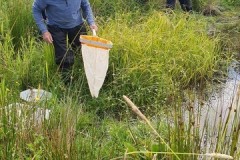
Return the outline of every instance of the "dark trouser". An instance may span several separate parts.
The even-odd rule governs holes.
[[[192,10],[192,7],[191,0],[179,0],[181,8],[185,11],[187,11],[187,12]],[[176,0],[167,0],[167,8],[169,8],[174,9],[175,7]]]
[[[87,33],[84,23],[73,28],[67,29],[60,28],[56,26],[52,26],[48,25],[48,29],[51,34],[53,39],[53,43],[55,51],[55,59],[57,66],[58,64],[61,71],[65,70],[69,70],[74,63],[74,51],[72,51],[78,48],[79,47],[80,49],[80,43],[79,39],[80,35],[86,35]]]

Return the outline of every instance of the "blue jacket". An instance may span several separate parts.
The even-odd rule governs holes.
[[[90,4],[88,0],[34,0],[32,8],[34,18],[38,27],[42,33],[44,33],[48,31],[46,26],[43,20],[42,13],[45,10],[47,18],[47,24],[50,25],[55,25],[61,28],[66,28],[64,29],[73,28],[80,24],[84,22],[83,18],[87,20],[88,24],[90,25],[94,24],[94,20],[91,7],[90,8]]]

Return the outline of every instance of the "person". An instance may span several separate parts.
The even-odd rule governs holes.
[[[192,7],[191,0],[179,0],[180,4],[181,7],[183,11],[189,12],[192,11]],[[169,8],[174,9],[175,7],[176,0],[167,0],[167,6],[165,7]]]
[[[95,23],[93,13],[90,5],[89,0],[56,0],[58,1],[50,0],[34,0],[32,7],[33,16],[36,23],[42,35],[44,41],[48,43],[53,44],[55,53],[55,61],[59,68],[63,76],[63,78],[67,78],[66,82],[70,81],[69,77],[66,77],[66,73],[70,71],[74,63],[74,51],[80,46],[79,37],[83,34],[87,34],[87,30],[85,25],[84,20],[86,20],[91,29],[97,31],[98,27]]]

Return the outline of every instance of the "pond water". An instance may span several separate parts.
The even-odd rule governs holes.
[[[233,115],[235,112],[237,106],[238,108],[238,98],[237,96],[239,91],[238,86],[239,88],[240,78],[240,74],[237,70],[237,68],[240,64],[238,62],[234,62],[229,66],[228,71],[228,76],[225,82],[216,86],[215,87],[212,91],[209,97],[202,108],[205,108],[202,113],[203,121],[205,116],[220,118],[218,119],[224,121],[228,118],[229,110]],[[210,121],[210,124],[215,125],[214,121]]]
[[[204,136],[203,140],[202,145],[205,150],[204,152],[208,152],[210,153],[214,152],[216,147],[224,152],[229,151],[232,140],[232,136],[236,128],[240,126],[240,111],[239,113],[240,105],[240,74],[239,70],[240,66],[240,62],[235,61],[228,67],[228,75],[225,82],[221,84],[215,86],[214,88],[208,96],[208,98],[202,106],[196,105],[197,110],[199,111],[199,107],[201,107],[199,122],[200,124],[200,131]],[[217,142],[221,141],[224,142],[222,146],[217,146]],[[238,149],[240,146],[240,135],[238,135],[239,139],[238,140]]]

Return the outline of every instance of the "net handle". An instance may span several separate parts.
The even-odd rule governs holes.
[[[98,36],[96,34],[96,30],[94,29],[92,29],[93,36]]]

